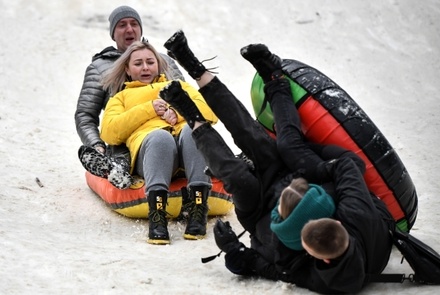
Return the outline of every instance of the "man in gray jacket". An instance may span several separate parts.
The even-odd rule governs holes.
[[[113,10],[109,17],[110,36],[116,43],[116,48],[109,46],[93,56],[91,64],[87,67],[81,91],[79,96],[75,113],[75,121],[77,132],[83,144],[78,151],[79,158],[85,169],[93,174],[107,179],[115,186],[121,189],[127,188],[131,185],[132,179],[129,173],[130,163],[130,157],[128,149],[125,145],[115,146],[108,146],[101,140],[99,130],[100,117],[101,112],[105,107],[110,97],[109,93],[103,89],[101,82],[102,78],[105,73],[121,55],[134,41],[141,40],[142,36],[142,21],[137,11],[128,6],[120,6]],[[164,54],[161,54],[167,61],[173,74],[169,79],[184,79],[182,74],[173,60]]]

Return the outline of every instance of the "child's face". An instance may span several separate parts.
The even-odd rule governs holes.
[[[277,209],[280,216],[281,216],[282,212],[281,211],[281,206],[282,198],[280,198],[278,204],[278,208]]]

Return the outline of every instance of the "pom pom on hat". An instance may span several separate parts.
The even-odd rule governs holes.
[[[128,6],[120,6],[113,10],[108,19],[110,23],[110,35],[113,40],[114,40],[114,31],[117,24],[121,19],[126,18],[132,18],[136,20],[138,22],[141,29],[141,36],[142,34],[142,21],[137,11],[132,8]]]
[[[298,251],[303,249],[301,242],[301,231],[304,226],[309,220],[332,217],[335,211],[335,205],[331,196],[327,194],[321,186],[310,184],[310,187],[298,204],[287,218],[283,220],[280,216],[278,210],[278,205],[273,209],[271,215],[272,221],[270,226],[271,230],[275,233],[280,241],[289,248]]]

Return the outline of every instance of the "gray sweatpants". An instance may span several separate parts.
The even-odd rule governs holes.
[[[206,185],[211,186],[211,178],[204,173],[206,165],[205,160],[197,148],[191,134],[192,132],[189,126],[185,125],[180,134],[177,138],[172,136],[168,131],[161,129],[152,132],[145,137],[140,148],[136,161],[135,168],[136,173],[143,176],[146,184],[146,196],[150,191],[157,190],[169,190],[172,177],[178,168],[183,168],[188,182],[188,186],[201,185]]]

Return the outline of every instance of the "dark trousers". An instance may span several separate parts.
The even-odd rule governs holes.
[[[214,176],[222,181],[226,190],[233,195],[234,204],[238,219],[246,230],[252,233],[255,225],[262,215],[273,208],[266,208],[273,197],[273,187],[279,179],[292,172],[299,176],[303,176],[310,181],[316,179],[316,166],[323,160],[311,150],[309,145],[304,143],[303,135],[300,129],[300,120],[289,89],[282,85],[272,85],[267,91],[274,114],[277,131],[277,141],[270,137],[261,124],[254,119],[243,105],[217,77],[199,90],[210,107],[230,133],[235,143],[254,163],[255,171],[251,171],[244,161],[236,157],[218,132],[209,124],[205,124],[193,131],[193,137],[207,164]],[[335,148],[339,154],[339,148]],[[321,147],[316,149],[322,151]]]
[[[207,164],[214,176],[222,181],[226,190],[233,195],[234,204],[237,216],[244,228],[253,233],[255,222],[259,219],[267,201],[265,194],[278,176],[280,172],[286,169],[277,151],[276,141],[268,135],[260,123],[254,119],[243,105],[217,77],[199,90],[210,107],[230,133],[235,143],[254,163],[255,171],[251,171],[248,165],[242,160],[236,157],[218,132],[209,124],[205,124],[193,131],[193,137],[198,148],[204,156]]]
[[[292,97],[289,83],[287,79],[279,79],[268,82],[265,87],[266,97],[270,104],[273,113],[277,139],[277,150],[282,159],[291,172],[295,172],[299,176],[303,177],[310,182],[320,183],[316,173],[316,169],[323,160],[312,150],[306,141],[301,130],[301,124],[299,114]]]

